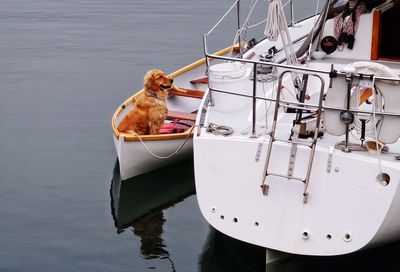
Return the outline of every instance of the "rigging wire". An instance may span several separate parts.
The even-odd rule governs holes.
[[[238,29],[235,35],[232,45],[234,45],[235,45],[238,40],[240,35],[242,35],[242,33],[243,29],[246,36],[247,34],[247,29],[250,18],[253,12],[258,1],[259,0],[253,0],[250,6],[249,12],[244,22],[240,28],[241,29]],[[233,50],[233,46],[232,46],[230,51],[228,55],[232,57]],[[244,41],[245,37],[245,35],[243,38]],[[241,46],[240,44],[239,46]]]
[[[315,28],[313,28],[311,34],[311,41],[309,45],[307,60],[307,68],[309,65],[311,54],[313,42],[314,40]],[[319,0],[317,2],[317,3],[314,15],[314,24],[315,26],[317,22],[317,18],[319,7]],[[322,16],[322,15],[323,14],[319,15]]]

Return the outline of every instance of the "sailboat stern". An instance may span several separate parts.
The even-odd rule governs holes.
[[[381,183],[375,158],[351,155],[336,150],[333,157],[328,148],[317,147],[312,173],[307,190],[308,200],[304,201],[305,184],[300,180],[292,179],[276,176],[267,176],[268,193],[263,193],[260,187],[262,183],[268,140],[263,141],[260,149],[260,139],[230,138],[215,137],[202,134],[194,139],[196,190],[201,211],[209,223],[218,230],[237,239],[264,247],[294,254],[328,256],[345,254],[400,237],[399,218],[395,215],[400,207],[398,187],[400,172],[396,164],[382,163],[381,171],[391,179]],[[275,144],[272,150],[271,171],[275,173],[282,170],[282,163],[288,163],[291,148],[289,144]],[[298,147],[293,176],[305,175],[309,149]],[[326,168],[330,160],[330,169]]]

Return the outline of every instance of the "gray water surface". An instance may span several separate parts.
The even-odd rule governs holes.
[[[199,212],[194,190],[184,199],[164,211],[163,244],[174,264],[160,256],[150,259],[141,253],[141,237],[134,234],[131,228],[119,234],[112,215],[110,190],[116,156],[112,139],[111,116],[118,105],[142,86],[142,78],[149,68],[159,68],[169,73],[202,57],[202,35],[226,9],[226,3],[210,1],[183,1],[71,0],[67,1],[49,0],[32,1],[28,0],[0,1],[0,219],[0,271],[145,271],[149,269],[160,271],[196,271],[210,228]],[[190,170],[186,180],[194,188],[192,164],[186,165]]]
[[[233,1],[198,0],[194,1],[172,0],[129,1],[125,0],[0,0],[0,255],[0,271],[259,271],[263,271],[264,251],[225,236],[212,229],[200,214],[195,195],[192,162],[185,162],[169,171],[152,173],[139,179],[135,185],[118,185],[118,172],[114,171],[116,156],[112,139],[110,120],[115,108],[133,92],[141,88],[143,75],[149,68],[159,68],[169,73],[202,57],[202,35],[213,25]],[[385,250],[374,251],[369,255],[332,259],[296,258],[281,263],[274,267],[275,271],[351,271],[362,266],[363,270],[398,271],[396,259],[399,247],[393,246]],[[225,30],[217,34],[210,47],[220,49],[232,42],[232,29],[225,26]],[[159,196],[169,196],[168,202],[136,219],[140,204],[160,202]],[[299,13],[312,10],[312,0],[298,6]],[[168,182],[174,182],[178,189],[169,192]],[[142,191],[141,198],[134,194]],[[170,195],[164,192],[180,193]]]

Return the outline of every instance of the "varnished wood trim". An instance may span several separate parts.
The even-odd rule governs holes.
[[[141,135],[140,138],[134,135],[125,133],[120,133],[120,136],[124,136],[124,140],[127,142],[136,141],[140,141],[140,139],[143,141],[164,141],[176,139],[181,139],[192,138],[193,136],[193,129],[191,128],[189,129],[183,133],[166,134],[148,135]]]
[[[170,94],[173,95],[181,96],[185,97],[189,97],[193,98],[202,99],[204,95],[205,92],[204,91],[188,89],[180,88],[185,91],[186,91],[185,93],[181,92],[175,92],[174,90],[170,91]]]
[[[111,126],[112,124],[112,129],[114,134],[117,139],[119,138],[120,133],[117,128],[116,124],[116,120],[117,118],[125,108],[135,100],[144,90],[145,89],[141,89],[141,90],[134,94],[134,95],[130,97],[126,100],[117,108],[112,117]]]
[[[208,84],[208,77],[202,77],[204,78],[194,79],[196,80],[191,80],[190,83],[194,84],[199,83]]]
[[[180,112],[176,111],[170,111],[169,109],[167,116],[167,118],[176,119],[181,119],[186,120],[195,121],[196,119],[197,114],[193,113]]]
[[[380,32],[381,12],[380,10],[375,10],[373,13],[373,22],[372,35],[371,54],[371,60],[377,60],[379,57],[379,48]]]
[[[368,98],[372,96],[373,94],[373,93],[371,88],[367,88],[369,89],[365,89],[361,95],[359,99],[359,105],[361,105],[368,100]]]

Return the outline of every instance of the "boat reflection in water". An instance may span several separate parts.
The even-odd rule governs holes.
[[[122,232],[129,227],[133,227],[133,233],[141,238],[141,253],[143,257],[147,259],[160,258],[166,258],[169,254],[165,248],[162,236],[165,221],[163,211],[168,208],[182,201],[187,197],[194,194],[195,190],[193,172],[193,161],[189,160],[179,164],[166,167],[123,181],[121,180],[119,170],[118,160],[117,159],[114,169],[110,192],[112,216],[118,233]]]
[[[214,271],[221,272],[265,272],[265,248],[254,245],[229,237],[210,226],[210,230],[201,255],[199,258],[199,271],[204,272]]]
[[[164,242],[163,237],[166,220],[164,216],[164,212],[195,193],[193,166],[193,161],[189,160],[123,181],[120,180],[118,160],[115,165],[110,190],[112,215],[118,234],[129,228],[133,228],[133,233],[141,239],[140,251],[144,259],[168,259],[172,266],[172,271],[175,271],[175,266],[167,247]],[[199,257],[199,271],[264,271],[265,263],[265,249],[228,237],[209,226],[209,231],[201,253]]]
[[[400,263],[398,259],[400,248],[400,242],[389,244],[384,246],[345,255],[330,257],[306,256],[290,255],[289,257],[268,265],[268,272],[294,271],[299,272],[310,272],[315,271],[334,272],[338,271],[342,272],[353,271],[361,271],[365,272],[370,271],[390,272],[395,271],[400,271]]]
[[[115,166],[110,192],[112,213],[117,231],[121,233],[128,228],[133,227],[133,233],[141,239],[141,253],[144,259],[168,259],[171,263],[173,272],[175,270],[174,265],[163,239],[163,228],[166,221],[164,217],[164,211],[172,207],[195,193],[193,173],[193,161],[190,160],[161,169],[121,182],[119,171],[118,160]],[[291,255],[276,261],[268,265],[268,271],[299,271],[355,271],[360,269],[364,271],[399,271],[400,265],[397,258],[400,247],[399,243],[347,255],[332,257],[311,257]],[[212,271],[223,272],[248,271],[265,272],[265,249],[254,245],[243,242],[227,236],[210,226],[208,234],[199,258],[198,271]]]

